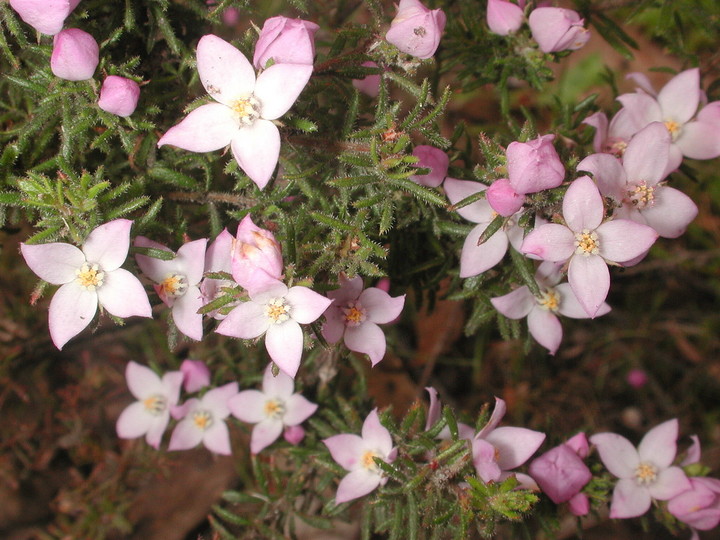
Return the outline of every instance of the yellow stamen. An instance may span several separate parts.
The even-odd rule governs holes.
[[[380,455],[374,451],[368,450],[362,456],[360,461],[363,468],[373,471],[377,471],[378,468],[374,460],[375,457],[380,457]]]
[[[167,401],[165,397],[160,395],[153,395],[143,400],[144,409],[151,414],[155,415],[159,415],[165,411],[167,407]]]
[[[212,426],[213,422],[213,418],[211,412],[204,410],[199,411],[195,411],[192,415],[192,420],[197,428],[204,431],[208,429]]]
[[[654,203],[654,192],[655,188],[647,185],[646,181],[640,181],[635,186],[628,190],[628,194],[629,202],[639,209],[642,209],[648,206],[652,206]]]
[[[657,468],[650,463],[643,462],[638,465],[635,471],[635,478],[638,485],[645,486],[652,484],[656,481],[657,477]]]
[[[274,324],[279,324],[289,320],[290,306],[285,302],[283,298],[275,298],[266,304],[265,309],[265,314]]]
[[[242,126],[248,126],[253,124],[260,116],[260,102],[252,95],[247,97],[238,99],[233,102],[231,106],[232,111],[235,113],[235,116]]]
[[[278,419],[282,418],[285,412],[285,407],[284,403],[279,400],[275,399],[266,401],[264,408],[264,412],[266,416],[271,418]]]
[[[541,308],[554,312],[557,312],[559,308],[560,298],[559,294],[553,289],[548,289],[547,291],[542,293],[542,300],[537,300]]]
[[[341,308],[344,314],[345,324],[352,327],[358,326],[365,321],[367,316],[367,312],[362,306],[359,302],[350,302],[347,307]]]
[[[592,232],[587,229],[583,229],[583,232],[575,234],[575,240],[574,244],[576,248],[576,254],[585,256],[596,255],[599,253],[599,242],[598,236],[594,231]]]
[[[186,293],[188,286],[187,280],[185,276],[180,274],[173,274],[166,277],[160,284],[162,291],[167,297],[180,297]]]
[[[95,291],[96,288],[103,285],[104,276],[104,272],[102,272],[97,264],[92,264],[84,263],[80,268],[75,270],[76,277],[76,281],[84,290],[91,291]]]

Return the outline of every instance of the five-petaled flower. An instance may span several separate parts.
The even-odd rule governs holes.
[[[152,317],[151,309],[146,292],[138,279],[128,271],[120,268],[126,259],[129,248],[129,237],[132,220],[118,219],[99,226],[90,233],[81,249],[72,245],[58,242],[38,245],[21,244],[22,254],[31,270],[42,279],[54,285],[62,285],[52,298],[48,313],[50,333],[53,343],[60,349],[72,338],[89,325],[97,310],[98,304],[114,316],[124,318],[132,316]]]
[[[312,65],[300,64],[276,64],[266,69],[256,77],[253,67],[243,54],[228,42],[210,33],[200,39],[197,49],[197,66],[201,81],[210,96],[218,102],[203,105],[192,111],[186,118],[166,132],[158,142],[158,146],[169,144],[194,152],[207,152],[217,150],[230,144],[233,155],[241,168],[261,190],[269,182],[278,161],[280,148],[280,134],[273,121],[287,112],[309,80],[313,69]]]

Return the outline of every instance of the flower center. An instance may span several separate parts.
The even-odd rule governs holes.
[[[583,229],[583,231],[575,234],[575,240],[574,244],[576,248],[575,254],[586,256],[595,255],[599,254],[599,245],[598,236],[593,230],[592,232],[587,229]]]
[[[629,202],[638,209],[642,209],[648,207],[652,207],[654,203],[654,192],[655,188],[647,185],[646,181],[641,181],[631,185],[627,193]]]
[[[374,460],[375,457],[382,457],[376,451],[368,450],[364,452],[360,460],[361,464],[363,468],[373,472],[378,472],[378,467]]]
[[[609,153],[619,158],[622,157],[627,147],[627,142],[620,138],[615,137],[611,137],[606,140],[603,144],[601,149],[603,153]]]
[[[286,410],[284,402],[278,399],[272,399],[266,401],[264,407],[264,411],[266,416],[273,419],[277,420],[281,419],[284,415]]]
[[[260,116],[261,105],[258,99],[252,95],[250,96],[236,100],[232,103],[231,108],[234,113],[236,118],[242,127],[246,127],[252,125]]]
[[[204,410],[200,410],[192,413],[192,421],[197,428],[203,431],[205,431],[210,428],[213,424],[213,417],[210,411]]]
[[[76,282],[82,288],[87,291],[94,291],[99,287],[103,285],[104,276],[104,272],[100,270],[99,265],[95,264],[84,263],[80,268],[75,270]]]
[[[678,123],[672,120],[667,120],[663,123],[670,133],[673,141],[677,139],[680,134],[682,130],[682,126]]]
[[[186,276],[179,274],[170,274],[160,283],[160,287],[163,294],[167,297],[174,298],[182,296],[185,294],[188,288],[188,284]]]
[[[290,305],[285,302],[284,298],[275,298],[268,302],[265,307],[265,314],[274,324],[280,324],[290,319]]]
[[[355,301],[356,302],[350,302],[347,306],[342,308],[344,319],[346,326],[353,327],[359,326],[361,324],[367,319],[367,311],[359,302]]]
[[[143,405],[146,411],[154,416],[158,416],[162,414],[167,408],[167,397],[157,394],[155,394],[143,400]]]
[[[553,289],[549,289],[542,293],[542,299],[537,299],[539,306],[543,309],[548,310],[553,312],[557,312],[559,308],[560,300],[560,295]]]
[[[641,462],[636,469],[634,474],[636,482],[639,486],[648,486],[652,484],[656,481],[657,477],[657,467],[650,463],[646,462]]]

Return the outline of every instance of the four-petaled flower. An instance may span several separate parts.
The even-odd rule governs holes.
[[[42,279],[54,285],[62,285],[52,298],[48,313],[50,333],[53,343],[60,349],[72,338],[89,325],[97,310],[98,304],[114,316],[124,318],[132,316],[152,317],[151,309],[146,292],[138,279],[129,272],[120,267],[126,259],[129,248],[129,237],[132,220],[118,219],[99,226],[90,233],[81,249],[66,243],[53,243],[34,245],[21,243],[21,251],[30,269]]]

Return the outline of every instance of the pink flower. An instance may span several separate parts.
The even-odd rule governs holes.
[[[177,252],[176,256],[170,260],[164,260],[140,254],[135,255],[136,261],[143,273],[157,284],[153,286],[161,299],[172,311],[173,320],[179,331],[191,338],[198,341],[202,339],[202,315],[196,312],[203,306],[203,297],[200,291],[199,286],[203,272],[207,239],[201,239],[184,244]],[[139,235],[135,240],[135,246],[150,248],[171,252],[169,248]]]
[[[125,408],[117,420],[116,430],[119,437],[125,439],[133,439],[145,435],[147,443],[158,450],[164,432],[170,419],[170,409],[177,404],[183,377],[182,373],[178,371],[172,371],[167,373],[161,378],[149,368],[132,361],[126,366],[126,377],[129,390],[137,400]]]
[[[597,448],[603,463],[610,473],[619,478],[614,490],[610,512],[610,518],[628,518],[643,515],[650,508],[652,499],[668,500],[692,487],[683,470],[675,466],[671,466],[676,454],[676,443],[678,432],[678,419],[672,419],[653,428],[644,436],[636,450],[626,438],[613,433],[602,433],[593,435],[590,440]]]
[[[317,410],[317,405],[309,401],[299,393],[294,393],[294,384],[293,379],[281,371],[277,376],[273,376],[270,364],[264,372],[262,387],[262,391],[254,390],[243,391],[232,397],[228,402],[228,406],[232,414],[241,421],[256,424],[253,429],[251,439],[251,454],[257,454],[276,440],[281,434],[285,426],[298,426],[313,414]]]
[[[511,216],[519,211],[522,207],[525,201],[524,195],[516,193],[511,184],[510,180],[506,179],[498,179],[493,182],[486,191],[486,198],[489,204],[495,212],[502,216],[507,217]]]
[[[430,172],[425,175],[414,175],[409,178],[416,183],[430,187],[438,187],[443,181],[447,175],[449,163],[449,158],[446,153],[441,150],[431,146],[425,145],[419,145],[414,148],[412,155],[420,160],[414,165],[419,168],[429,168]]]
[[[517,194],[523,195],[557,187],[562,184],[565,174],[565,169],[552,143],[556,136],[549,134],[541,136],[536,139],[523,143],[515,141],[508,146],[506,152],[509,183]]]
[[[462,249],[460,265],[460,277],[464,278],[477,275],[493,267],[505,256],[509,243],[519,250],[523,240],[523,229],[518,226],[511,220],[482,244],[478,245],[478,240],[488,226],[492,222],[496,215],[487,200],[481,199],[456,211],[464,218],[478,224],[467,236]],[[486,190],[486,186],[476,182],[459,180],[447,176],[444,183],[444,188],[452,205],[474,194]]]
[[[280,245],[270,231],[256,226],[248,213],[243,219],[238,226],[236,238],[233,244],[231,262],[232,275],[236,282],[248,291],[262,287],[281,279],[284,267]]]
[[[552,354],[556,352],[562,340],[562,326],[556,314],[560,314],[567,317],[580,319],[589,317],[567,283],[558,284],[561,278],[560,266],[556,263],[550,262],[543,262],[536,273],[535,278],[541,290],[542,298],[537,298],[532,294],[527,286],[522,286],[503,296],[491,298],[491,302],[496,309],[506,317],[513,319],[528,318],[528,329],[535,340]],[[603,302],[595,316],[604,315],[610,311],[610,307]]]
[[[513,473],[509,471],[526,462],[540,446],[545,438],[545,434],[525,428],[513,427],[497,427],[506,411],[505,401],[496,397],[496,404],[490,419],[486,425],[477,433],[472,441],[473,464],[479,477],[485,482],[492,482],[502,481],[514,474],[519,482],[521,487],[525,489],[537,489],[537,483],[529,476],[521,473]]]
[[[111,75],[104,80],[101,88],[98,102],[98,106],[105,111],[123,117],[128,117],[135,111],[139,99],[140,91],[140,87],[135,81],[122,77]]]
[[[60,78],[72,81],[78,81],[91,79],[99,62],[99,47],[95,39],[88,33],[78,29],[66,29],[55,35],[53,49],[50,62],[52,73]]]
[[[190,359],[185,359],[180,366],[180,370],[183,376],[183,384],[186,391],[191,393],[199,390],[209,385],[211,380],[211,375],[208,367],[204,362]]]
[[[42,279],[54,285],[62,285],[54,295],[49,308],[49,325],[52,342],[60,349],[73,337],[90,324],[97,310],[98,304],[114,316],[124,318],[132,316],[152,317],[151,309],[147,296],[140,281],[128,271],[120,268],[127,256],[129,248],[129,237],[132,220],[118,219],[97,227],[90,233],[81,249],[66,243],[53,243],[38,245],[21,244],[22,254],[31,270]]]
[[[505,0],[488,0],[486,19],[491,32],[499,35],[506,36],[517,31],[521,27],[524,20],[524,13],[522,8],[516,4]]]
[[[373,366],[382,360],[386,350],[386,340],[383,332],[378,325],[391,322],[399,316],[404,306],[405,296],[391,297],[386,292],[374,287],[363,289],[363,279],[358,276],[350,280],[341,276],[341,288],[327,293],[334,301],[325,312],[326,321],[322,328],[322,334],[328,342],[334,343],[343,338],[348,350],[367,354]]]
[[[296,286],[289,289],[284,283],[277,281],[264,288],[249,291],[250,301],[238,304],[218,326],[216,331],[223,335],[244,339],[253,339],[265,334],[265,345],[269,355],[282,371],[294,378],[300,363],[303,347],[303,333],[299,324],[308,324],[320,317],[332,301],[306,287]]]
[[[204,273],[209,273],[220,272],[231,273],[231,259],[235,238],[225,229],[220,233],[207,249],[205,256],[205,260]],[[200,288],[203,298],[203,303],[209,303],[224,294],[222,288],[231,288],[236,287],[236,283],[229,279],[217,279],[205,277],[200,284]],[[221,321],[226,317],[217,310],[208,313],[209,316]]]
[[[608,154],[593,154],[585,158],[578,165],[578,170],[592,172],[602,195],[611,198],[618,207],[615,216],[627,219],[650,226],[661,236],[667,238],[676,238],[682,234],[698,212],[697,206],[688,196],[677,190],[660,183],[667,175],[668,161],[671,142],[670,134],[661,122],[653,122],[639,132],[631,139],[624,152],[622,162]]]
[[[533,37],[543,52],[547,53],[579,49],[590,39],[590,32],[583,27],[584,20],[573,10],[551,7],[540,7],[533,10],[529,16],[529,24]]]
[[[10,6],[16,11],[23,21],[31,26],[40,33],[48,35],[55,35],[62,29],[65,19],[75,8],[79,4],[80,0],[10,0]]]
[[[601,112],[597,112],[587,117],[581,122],[595,128],[595,134],[593,140],[593,149],[599,153],[608,153],[621,158],[629,141],[635,131],[634,127],[629,127],[625,119],[628,115],[628,111],[621,109],[613,118],[609,123],[606,114]]]
[[[706,477],[690,477],[689,481],[691,486],[690,490],[683,492],[669,500],[667,510],[679,520],[689,525],[692,529],[703,530],[709,530],[715,528],[720,522],[720,480]]]
[[[580,491],[592,478],[592,473],[582,460],[587,455],[588,447],[584,433],[579,433],[566,443],[557,446],[534,460],[528,468],[528,472],[537,483],[542,491],[547,494],[550,499],[557,504],[570,501],[576,497],[587,499]],[[578,509],[580,499],[573,508]]]
[[[169,144],[194,152],[209,152],[231,145],[232,153],[240,167],[261,190],[267,185],[277,164],[280,150],[280,134],[273,121],[287,112],[309,80],[313,69],[311,65],[289,64],[276,64],[265,70],[256,78],[253,67],[239,50],[217,36],[211,34],[201,37],[197,49],[197,65],[201,81],[208,92],[218,103],[203,105],[194,110],[179,124],[168,130],[158,142],[158,146]]]
[[[644,370],[640,369],[631,369],[626,376],[626,380],[630,386],[636,389],[641,388],[647,384],[648,380],[648,375]]]
[[[391,26],[386,35],[386,40],[403,52],[421,59],[428,59],[434,55],[438,47],[440,39],[446,25],[446,16],[441,9],[430,10],[417,0],[400,0],[398,7],[398,13],[391,23]]]
[[[171,413],[175,419],[181,419],[173,431],[168,448],[170,450],[184,450],[192,448],[202,442],[206,448],[215,453],[222,455],[228,455],[232,454],[228,429],[225,420],[231,414],[226,402],[239,392],[237,382],[232,382],[223,386],[210,390],[199,399],[193,398],[187,401],[183,405],[172,408]]]
[[[569,261],[568,277],[571,288],[580,303],[591,318],[597,315],[609,291],[610,279],[607,263],[622,263],[640,255],[648,250],[658,236],[652,228],[629,220],[619,219],[603,222],[604,209],[602,197],[597,187],[589,177],[583,176],[572,182],[563,200],[563,216],[567,225],[553,223],[541,225],[525,237],[521,250],[545,260],[560,262]]]
[[[363,79],[352,79],[352,85],[358,90],[373,98],[378,96],[380,88],[380,80],[381,76],[377,74],[366,75]],[[374,61],[365,61],[360,65],[364,67],[373,67],[377,68],[378,66]]]
[[[362,436],[351,434],[341,434],[330,437],[322,441],[328,448],[334,460],[349,472],[341,481],[338,487],[335,502],[339,504],[364,496],[387,482],[387,478],[376,464],[374,458],[378,458],[387,463],[393,463],[398,450],[392,446],[392,439],[388,430],[381,425],[376,408],[367,416],[362,428]]]
[[[296,446],[304,439],[305,435],[305,430],[301,426],[297,425],[298,426],[290,426],[286,427],[283,433],[284,439],[289,443]]]
[[[253,64],[257,69],[263,69],[271,57],[275,64],[294,64],[313,65],[315,51],[314,38],[315,32],[319,29],[318,25],[312,22],[300,19],[293,19],[282,16],[275,16],[265,21],[255,48]]]

